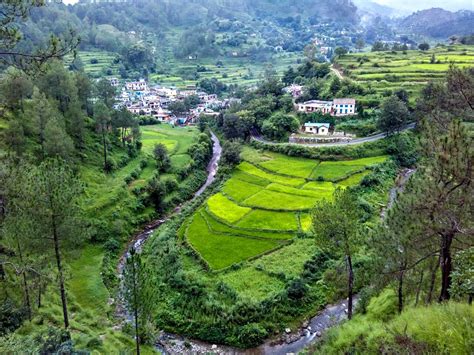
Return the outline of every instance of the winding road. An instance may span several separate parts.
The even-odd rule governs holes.
[[[380,133],[373,135],[369,136],[345,141],[328,143],[280,143],[268,141],[264,139],[259,135],[256,134],[252,135],[252,140],[258,141],[264,143],[272,145],[288,145],[288,144],[292,145],[314,147],[327,147],[342,146],[355,145],[370,142],[376,141],[387,137],[387,133]],[[400,131],[410,130],[415,128],[416,123],[410,123],[401,129]]]

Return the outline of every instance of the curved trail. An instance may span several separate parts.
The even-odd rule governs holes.
[[[342,73],[332,65],[331,64],[330,69],[331,71],[336,74],[337,77],[341,80],[345,79],[344,78]]]

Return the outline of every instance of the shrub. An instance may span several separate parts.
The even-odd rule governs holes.
[[[397,302],[397,297],[395,293],[392,289],[385,289],[380,295],[372,298],[369,302],[367,309],[367,314],[368,318],[382,321],[386,321],[393,317],[397,313],[398,309]]]

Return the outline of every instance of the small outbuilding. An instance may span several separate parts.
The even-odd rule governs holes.
[[[329,131],[330,125],[329,123],[313,123],[309,122],[304,124],[304,132],[307,133],[318,135],[329,135]]]

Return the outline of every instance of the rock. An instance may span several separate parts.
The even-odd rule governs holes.
[[[217,345],[215,344],[214,343],[211,347],[212,350],[216,350],[217,349]]]
[[[302,326],[303,328],[307,328],[309,324],[309,323],[310,322],[307,321],[303,322]]]
[[[344,309],[344,313],[347,314],[348,314],[348,309],[346,309],[348,308]]]
[[[318,331],[314,334],[318,337],[321,337],[322,335],[323,334],[319,331]]]
[[[291,333],[291,329],[290,328],[286,328],[285,331],[287,334]]]
[[[311,328],[313,327],[309,326],[306,328],[310,331],[313,329]]]

